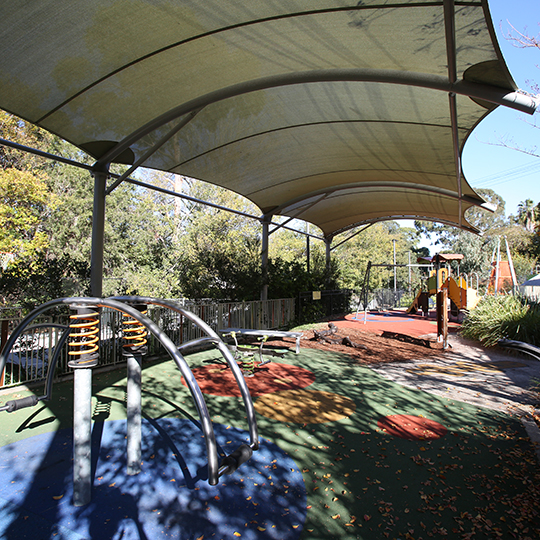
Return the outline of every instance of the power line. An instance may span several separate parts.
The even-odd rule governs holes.
[[[540,171],[540,158],[537,163],[532,163],[520,166],[483,177],[475,181],[474,182],[475,187],[479,187],[486,188],[499,185],[514,180],[525,177]]]

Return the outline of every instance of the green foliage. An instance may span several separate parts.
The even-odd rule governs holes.
[[[520,224],[525,228],[527,232],[532,233],[534,230],[538,215],[537,214],[537,207],[535,207],[533,200],[529,198],[519,203],[517,211],[516,222]]]
[[[496,234],[501,234],[501,230],[508,224],[505,217],[505,201],[491,189],[478,189],[476,192],[488,202],[496,206],[496,210],[493,213],[479,207],[472,207],[466,212],[465,217],[470,224],[478,229],[485,236],[490,236]],[[438,223],[419,221],[415,221],[415,227],[419,233],[435,237],[434,245],[440,245],[442,249],[452,249],[457,239],[463,232],[458,228]]]
[[[335,250],[335,256],[338,262],[340,274],[337,288],[361,290],[368,262],[375,264],[387,264],[392,265],[394,260],[394,242],[395,240],[396,263],[404,265],[409,263],[409,251],[411,251],[411,262],[415,264],[417,255],[414,251],[419,236],[413,229],[401,228],[393,222],[382,222],[369,227]],[[373,267],[370,276],[370,287],[373,289],[393,287],[394,273],[393,267]],[[396,268],[397,288],[408,288],[409,272],[407,268]],[[413,281],[419,278],[415,271]]]
[[[494,213],[475,207],[468,210],[466,214],[467,220],[482,232],[481,236],[458,229],[442,225],[423,222],[415,222],[416,229],[423,234],[431,234],[435,239],[435,244],[440,246],[440,252],[462,253],[465,259],[460,263],[460,272],[470,274],[474,272],[478,274],[481,280],[486,280],[490,275],[492,255],[499,241],[505,238],[508,242],[516,271],[518,282],[522,282],[530,276],[540,256],[540,236],[526,231],[526,225],[530,228],[530,222],[538,213],[530,199],[520,204],[518,211],[518,219],[511,216],[506,220],[504,211],[505,203],[493,190],[479,189],[478,193],[490,203],[497,205],[497,209]]]
[[[478,341],[486,346],[495,346],[499,340],[504,338],[521,341],[534,345],[540,345],[540,305],[528,303],[523,297],[511,295],[499,295],[497,296],[487,296],[483,298],[462,324],[461,332],[464,337]]]
[[[248,220],[241,216],[196,203],[187,203],[182,208],[180,229],[174,246],[176,261],[174,269],[182,291],[186,297],[197,299],[204,298],[239,300],[252,300],[259,297],[261,285],[260,266],[260,225],[253,220]],[[252,210],[251,205],[244,199],[223,189],[205,183],[192,181],[184,188],[193,197],[245,212]]]
[[[28,311],[51,299],[69,296],[87,296],[89,292],[88,288],[90,268],[88,263],[74,260],[68,255],[58,259],[48,259],[41,252],[33,261],[32,267],[28,267],[22,260],[16,262],[0,275],[0,288],[3,303],[9,305],[20,305]]]
[[[47,187],[42,177],[28,172],[12,168],[0,170],[0,251],[13,253],[26,264],[30,264],[35,253],[44,250],[48,244],[47,236],[41,229],[41,221],[55,204],[55,200],[48,191]]]
[[[310,272],[308,272],[305,263],[298,261],[289,262],[279,257],[269,261],[269,298],[286,298],[297,297],[300,292],[324,290],[333,289],[337,288],[338,276],[338,269],[334,260],[327,271],[326,267],[326,262],[324,257],[319,254],[315,254],[312,258]]]
[[[259,221],[135,186],[125,181],[106,198],[103,295],[136,294],[152,296],[250,300],[259,298],[263,282],[261,270],[261,226]],[[87,171],[0,146],[0,251],[17,252],[18,260],[0,279],[0,293],[4,299],[28,305],[79,291],[87,291],[91,246],[93,199],[93,179]],[[417,249],[420,231],[439,234],[442,248],[466,255],[460,270],[487,275],[495,235],[507,234],[513,247],[517,273],[524,276],[534,267],[540,254],[540,236],[526,232],[522,226],[504,221],[504,202],[491,190],[482,190],[480,194],[500,207],[494,215],[479,209],[469,209],[468,220],[485,232],[484,238],[430,224],[420,224],[417,229],[400,228],[395,222],[380,223],[368,227],[332,252],[330,271],[326,267],[325,243],[314,239],[309,240],[310,263],[308,273],[306,236],[283,228],[270,235],[268,285],[269,298],[296,297],[300,291],[361,288],[368,262],[392,265],[395,245],[397,263],[404,265],[427,253]],[[260,211],[248,200],[222,188],[199,181],[143,170],[144,181],[252,215],[259,215]],[[87,163],[89,158],[70,144],[11,115],[0,111],[0,128],[2,137]],[[393,287],[394,271],[391,267],[374,267],[371,273],[370,288]],[[409,268],[397,268],[397,288],[408,288]],[[295,227],[317,234],[314,227],[294,222]],[[354,234],[354,230],[334,239],[334,245]],[[413,285],[419,282],[420,272],[412,271]]]
[[[515,253],[512,258],[518,284],[522,284],[523,283],[532,277],[538,274],[536,263],[537,259],[527,254]]]
[[[0,110],[0,131],[1,137],[7,140],[13,141],[25,146],[36,148],[47,149],[54,137],[45,131],[23,121],[17,117]],[[6,169],[29,170],[34,171],[44,169],[44,163],[42,159],[32,154],[5,146],[0,145],[0,169]]]

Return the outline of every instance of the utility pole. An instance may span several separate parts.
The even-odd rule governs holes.
[[[394,305],[396,305],[397,301],[397,279],[396,258],[396,243],[395,239],[392,240],[393,244],[393,257],[394,285]]]

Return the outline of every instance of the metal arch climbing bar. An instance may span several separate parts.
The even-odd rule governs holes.
[[[50,399],[52,392],[52,386],[54,374],[59,356],[66,341],[69,336],[68,326],[52,323],[40,323],[35,325],[27,326],[25,330],[32,330],[38,328],[56,328],[64,331],[62,335],[56,344],[53,356],[49,363],[45,385],[45,393],[41,396],[35,396],[35,395],[20,399],[7,401],[5,405],[0,407],[0,411],[12,412],[21,408],[35,405],[40,401],[46,400]],[[22,332],[19,332],[14,341],[20,336]],[[6,354],[10,354],[8,350]]]
[[[177,347],[161,328],[154,322],[135,308],[118,300],[110,299],[101,299],[99,303],[104,307],[109,307],[118,311],[126,313],[132,318],[137,320],[152,332],[165,348],[176,364],[185,380],[197,409],[206,444],[208,461],[208,481],[210,485],[217,485],[219,476],[219,465],[216,441],[210,416],[202,393],[186,361],[178,351]],[[139,302],[144,302],[141,298]]]
[[[253,450],[257,450],[259,446],[257,425],[255,412],[250,392],[240,369],[231,352],[218,334],[205,322],[196,315],[173,302],[161,299],[150,297],[128,296],[119,296],[110,298],[122,302],[129,302],[149,304],[165,307],[182,315],[191,321],[204,331],[208,337],[194,340],[181,345],[178,349],[185,350],[193,346],[205,343],[211,343],[215,345],[221,353],[232,371],[242,396],[247,417],[250,440],[250,446]]]
[[[220,467],[218,459],[217,446],[212,424],[203,395],[189,367],[175,345],[165,333],[150,319],[142,314],[135,308],[116,300],[91,297],[70,297],[52,300],[36,308],[26,316],[10,337],[0,356],[0,371],[4,369],[8,354],[16,340],[29,325],[31,321],[41,314],[52,308],[60,305],[87,304],[99,307],[108,307],[127,314],[148,328],[162,344],[173,359],[182,373],[197,408],[202,429],[204,434],[208,457],[208,481],[210,485],[218,485]],[[86,456],[88,463],[81,468],[88,474],[82,480],[90,481],[91,467],[89,448]],[[81,494],[79,505],[88,504],[87,495]],[[89,368],[77,371],[92,371]],[[91,378],[86,383],[91,382]]]

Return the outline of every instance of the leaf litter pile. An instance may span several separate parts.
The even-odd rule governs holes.
[[[351,427],[336,431],[337,424],[307,427],[309,435],[296,434],[306,440],[301,447],[294,450],[294,459],[302,457],[304,478],[308,492],[308,519],[305,538],[341,538],[421,540],[434,539],[504,539],[535,540],[540,538],[540,477],[537,458],[518,422],[502,414],[495,416],[495,420],[476,409],[462,412],[467,427],[451,430],[441,439],[412,441],[390,436],[381,430],[359,431]],[[455,414],[448,417],[449,428],[456,419]]]
[[[295,443],[289,451],[302,469],[308,493],[308,516],[303,536],[307,539],[392,539],[396,540],[459,539],[506,539],[535,540],[540,538],[540,476],[538,459],[531,442],[518,418],[400,386],[377,375],[365,365],[425,358],[442,352],[417,344],[403,342],[348,328],[334,333],[363,344],[366,348],[320,342],[313,338],[313,331],[303,333],[302,348],[348,354],[354,361],[350,363],[334,362],[323,388],[354,399],[357,404],[356,414],[347,421],[317,425],[287,425],[275,432],[275,437]],[[394,414],[414,414],[437,420],[448,428],[448,433],[439,439],[411,441],[394,437],[373,425],[379,417]],[[315,369],[317,364],[314,356],[309,359]]]

